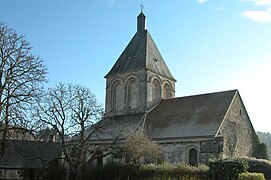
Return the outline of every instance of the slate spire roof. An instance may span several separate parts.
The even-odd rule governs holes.
[[[137,18],[137,33],[133,37],[114,65],[110,71],[105,77],[106,78],[111,77],[117,74],[127,73],[132,72],[139,70],[147,70],[175,81],[176,81],[170,72],[164,60],[157,47],[150,34],[146,29],[145,24],[145,15],[141,12]]]

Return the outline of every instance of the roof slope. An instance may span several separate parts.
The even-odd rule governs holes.
[[[215,136],[229,108],[232,101],[237,90],[233,90],[229,91],[221,92],[192,96],[170,99],[162,100],[160,104],[152,111],[148,114],[146,120],[145,129],[148,135],[153,138],[166,138],[181,137],[204,136]]]
[[[93,134],[91,137],[92,140],[101,140],[113,139],[119,136],[121,136],[129,134],[134,131],[140,127],[142,127],[142,122],[145,117],[145,113],[140,113],[142,114],[137,114],[121,116],[109,117],[102,120],[91,127],[86,131],[86,136],[90,135],[88,134]]]
[[[0,168],[6,168],[19,169],[25,167],[41,167],[44,162],[52,161],[53,160],[61,157],[61,147],[60,143],[48,142],[29,141],[11,140],[7,140],[6,143],[6,147],[5,152],[3,156],[0,160]]]
[[[120,73],[132,72],[136,70],[148,70],[168,78],[172,80],[176,81],[170,72],[165,62],[153,40],[150,34],[146,29],[144,32],[140,33],[136,33],[125,49],[120,56],[108,74],[105,76],[106,78]]]

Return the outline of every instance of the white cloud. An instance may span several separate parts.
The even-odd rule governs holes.
[[[271,5],[271,0],[257,0],[256,3],[256,5],[266,6]]]
[[[198,0],[199,4],[202,4],[206,2],[208,0]]]
[[[245,11],[241,14],[244,16],[252,20],[262,23],[270,23],[271,21],[271,14],[267,11]]]

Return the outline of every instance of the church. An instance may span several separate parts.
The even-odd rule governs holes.
[[[140,130],[159,145],[164,152],[166,162],[173,163],[185,162],[192,165],[207,164],[209,159],[214,158],[245,156],[252,156],[254,140],[257,136],[241,98],[238,90],[234,90],[196,95],[183,97],[175,97],[175,84],[176,80],[171,73],[145,25],[146,17],[142,11],[137,18],[137,31],[129,43],[106,76],[106,92],[105,117],[99,122],[103,127],[103,133],[97,134],[97,138],[93,143],[104,143],[112,141],[120,132],[124,134],[130,131]],[[104,163],[108,162],[110,157],[104,157],[102,161]]]

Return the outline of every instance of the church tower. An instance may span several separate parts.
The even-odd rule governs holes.
[[[176,81],[170,72],[165,62],[153,40],[150,34],[146,29],[145,23],[146,17],[142,11],[137,18],[137,31],[108,74],[105,76],[106,80],[106,95],[105,116],[109,117],[121,115],[126,115],[143,113],[150,109],[163,98],[166,99],[175,97],[175,83]]]

